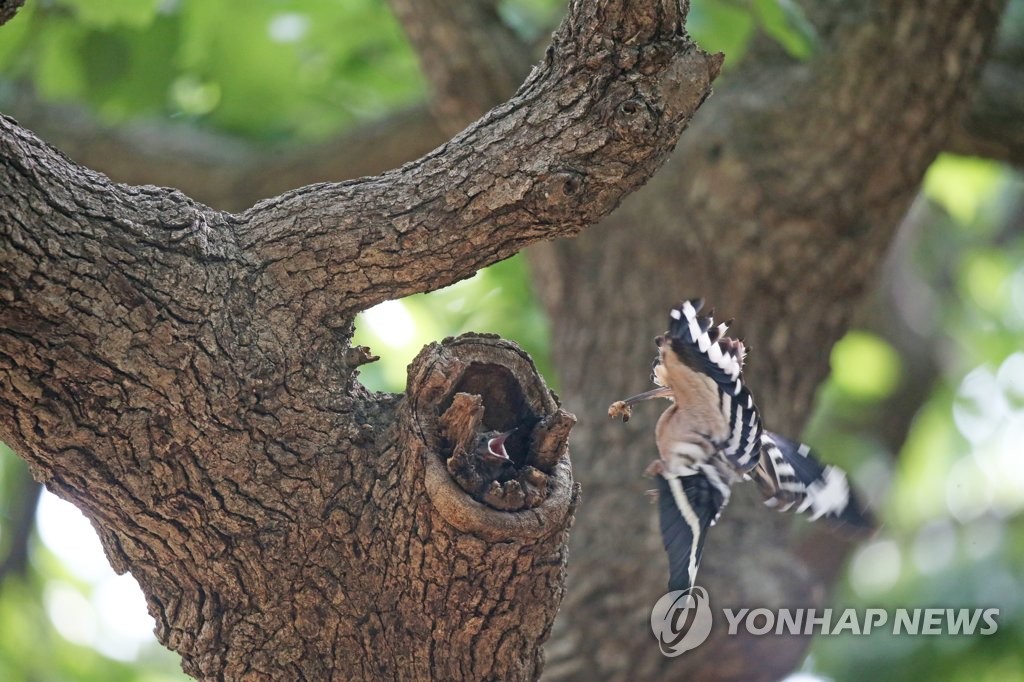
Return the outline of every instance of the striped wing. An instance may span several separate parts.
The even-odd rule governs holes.
[[[689,370],[702,376],[705,382],[712,386],[717,396],[719,409],[726,425],[726,436],[715,443],[722,455],[740,472],[748,472],[758,464],[762,430],[759,414],[751,394],[742,381],[742,367],[746,352],[743,342],[724,336],[728,323],[715,326],[711,315],[699,316],[703,301],[697,299],[681,302],[671,310],[667,349],[662,342],[662,357],[671,381],[673,361],[677,361]]]
[[[838,523],[869,529],[875,526],[874,520],[858,499],[849,484],[845,473],[837,467],[820,463],[809,446],[791,440],[777,434],[765,431],[762,436],[762,456],[754,476],[765,497],[765,504],[783,511],[796,507],[796,512],[808,512],[812,521],[823,517]]]
[[[658,489],[659,519],[662,538],[669,562],[669,590],[685,590],[692,586],[699,565],[708,528],[713,525],[728,499],[729,487],[722,487],[712,466],[703,471],[688,476],[662,475],[655,476]]]

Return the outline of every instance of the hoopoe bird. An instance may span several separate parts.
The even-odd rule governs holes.
[[[685,590],[693,586],[708,528],[715,524],[730,497],[732,484],[740,480],[753,480],[764,497],[764,504],[782,511],[808,512],[812,521],[823,517],[835,523],[866,530],[874,528],[873,520],[857,500],[842,469],[820,463],[808,446],[763,429],[755,402],[741,375],[746,352],[743,342],[724,335],[731,321],[715,326],[711,315],[701,316],[702,299],[681,302],[670,311],[669,330],[654,340],[660,351],[654,362],[652,380],[659,388],[611,404],[608,415],[628,420],[632,405],[648,399],[667,398],[672,402],[656,423],[655,438],[659,456],[646,470],[657,482],[660,529],[669,564],[669,590]]]

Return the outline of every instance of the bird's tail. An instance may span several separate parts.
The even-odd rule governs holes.
[[[669,590],[685,590],[692,587],[700,561],[707,531],[717,518],[721,509],[728,500],[728,487],[714,480],[714,474],[699,473],[683,476],[662,474],[654,477],[658,487],[659,522],[663,542],[669,561]]]
[[[876,527],[873,517],[863,505],[850,485],[846,475],[840,468],[830,465],[823,465],[807,445],[790,440],[777,434],[766,431],[762,434],[761,459],[751,474],[764,496],[765,505],[785,511],[795,507],[797,512],[808,512],[812,521],[823,517],[836,524],[852,526],[857,529],[871,530]]]

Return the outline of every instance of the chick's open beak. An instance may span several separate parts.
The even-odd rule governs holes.
[[[500,434],[488,440],[487,445],[488,453],[492,456],[500,459],[509,460],[509,457],[504,445],[505,441],[515,430],[516,429]]]

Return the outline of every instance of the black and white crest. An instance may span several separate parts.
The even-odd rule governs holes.
[[[725,336],[730,321],[715,326],[712,315],[698,315],[704,303],[700,298],[680,303],[670,311],[669,330],[665,338],[668,342],[668,351],[695,373],[713,382],[718,402],[718,408],[729,427],[723,439],[714,441],[718,450],[737,471],[744,473],[757,466],[762,429],[758,412],[752,396],[742,381],[742,371],[746,350],[742,341]],[[665,361],[666,349],[663,344],[659,361]]]

